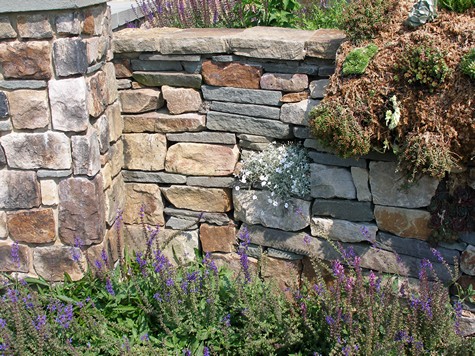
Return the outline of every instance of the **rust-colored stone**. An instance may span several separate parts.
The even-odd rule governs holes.
[[[380,229],[392,233],[398,236],[414,238],[422,240],[427,240],[431,233],[431,229],[427,226],[430,219],[430,213],[426,211],[421,210],[400,208],[380,206],[375,206],[374,213],[379,230]]]
[[[263,256],[262,266],[261,271],[261,276],[265,279],[269,279],[274,281],[280,289],[286,291],[291,290],[295,290],[298,288],[300,281],[300,276],[302,269],[302,260],[285,260],[271,257]]]
[[[88,91],[88,104],[89,114],[94,117],[99,117],[103,113],[107,106],[108,102],[108,98],[106,84],[106,75],[103,71],[99,71],[98,73],[87,79]]]
[[[262,67],[238,63],[214,63],[211,61],[205,61],[202,66],[202,75],[205,83],[209,85],[218,86],[232,87],[254,89],[260,89],[260,78],[263,72]]]
[[[56,235],[56,230],[54,217],[52,209],[42,209],[38,210],[10,212],[7,217],[9,233],[12,239],[18,242],[38,244],[54,242]]]
[[[308,99],[309,95],[310,94],[306,91],[301,91],[303,92],[293,93],[288,93],[282,96],[281,100],[280,101],[284,103],[293,103],[302,101]]]
[[[211,225],[203,223],[200,227],[200,239],[202,246],[203,252],[234,252],[236,244],[236,230],[234,225],[220,226]]]
[[[136,183],[132,184],[126,184],[126,202],[123,217],[124,222],[127,224],[141,224],[141,210],[143,206],[143,220],[145,224],[156,225],[164,225],[165,223],[163,212],[164,206],[159,186],[155,184],[143,184]]]
[[[132,77],[133,73],[131,68],[131,64],[129,59],[118,59],[114,60],[114,63],[116,78],[120,79],[121,78],[128,78]]]
[[[49,42],[41,41],[32,41],[24,42],[14,41],[16,42],[11,42],[0,44],[0,61],[3,67],[4,75],[5,79],[50,79],[52,75],[51,56],[51,45]]]
[[[180,208],[203,212],[226,212],[231,210],[232,206],[232,198],[230,189],[224,188],[205,188],[181,186],[173,186],[169,188],[163,188],[162,190],[165,196],[175,207]]]

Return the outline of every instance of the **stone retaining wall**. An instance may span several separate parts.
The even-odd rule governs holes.
[[[0,271],[12,271],[41,276],[49,280],[61,280],[65,271],[74,279],[82,278],[82,273],[74,258],[84,265],[86,252],[92,258],[113,240],[108,232],[114,221],[117,209],[123,209],[122,150],[122,122],[111,49],[110,11],[103,0],[79,0],[75,1],[25,1],[19,4],[3,1],[0,9]]]
[[[310,250],[328,260],[337,257],[333,247],[324,237],[353,248],[361,256],[364,267],[387,272],[397,272],[410,278],[417,278],[421,259],[428,258],[444,281],[451,277],[431,251],[427,240],[431,232],[427,225],[431,214],[426,210],[440,182],[431,178],[424,178],[416,185],[405,188],[401,174],[397,173],[395,156],[375,153],[356,159],[341,159],[309,135],[307,114],[323,97],[328,78],[334,70],[333,59],[343,36],[339,31],[303,31],[260,27],[243,30],[189,30],[165,29],[120,31],[114,38],[115,65],[124,122],[124,178],[127,196],[124,221],[133,237],[142,233],[136,216],[141,204],[145,203],[145,223],[164,226],[165,236],[176,231],[178,238],[171,243],[180,258],[193,258],[193,248],[199,247],[223,263],[238,264],[236,249],[239,233],[250,232],[253,257],[264,259],[262,276],[277,276],[282,287],[292,286],[311,270],[307,255]],[[236,180],[233,175],[241,159],[253,151],[260,151],[273,142],[299,142],[308,148],[311,161],[311,193],[308,199],[293,199],[294,210],[270,206],[268,190],[235,190]],[[472,262],[475,237],[472,233],[463,236],[461,242],[439,246],[439,251],[450,264],[462,254],[462,270],[472,276],[474,271]]]

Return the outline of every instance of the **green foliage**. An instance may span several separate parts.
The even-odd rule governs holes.
[[[270,26],[281,27],[296,27],[300,19],[298,14],[301,7],[299,0],[241,0],[235,4],[234,12],[240,14],[239,22],[234,27]]]
[[[460,64],[460,68],[462,72],[463,73],[467,75],[473,80],[475,80],[475,48],[472,48],[467,54],[462,57]]]
[[[313,136],[322,141],[323,144],[334,149],[338,155],[345,158],[364,155],[368,153],[370,149],[370,134],[357,122],[349,109],[333,102],[327,102],[321,104],[314,108],[310,114],[310,128]]]
[[[444,52],[434,46],[429,42],[412,45],[406,47],[397,67],[403,74],[403,76],[409,84],[420,85],[429,88],[430,93],[431,92],[443,83],[450,72],[450,70],[446,62]]]
[[[298,27],[308,30],[316,30],[321,28],[334,29],[342,29],[342,19],[345,9],[348,4],[348,0],[331,0],[329,1],[320,1],[318,2],[310,1],[308,6],[303,6],[301,22]]]
[[[475,7],[475,0],[439,0],[439,6],[441,7],[455,12],[462,13],[469,9],[473,7]]]
[[[342,20],[342,29],[346,31],[347,36],[352,42],[357,44],[363,41],[375,38],[384,28],[393,10],[397,6],[398,2],[397,0],[355,0],[350,2],[348,6],[345,9]]]
[[[379,48],[374,44],[370,43],[368,46],[354,49],[347,55],[343,63],[342,68],[342,76],[357,75],[362,75],[365,71],[371,60],[376,54]]]
[[[398,158],[398,166],[400,170],[406,173],[409,182],[415,181],[422,175],[428,175],[440,179],[455,166],[455,160],[450,148],[450,144],[444,141],[442,135],[430,132],[423,133],[413,133],[408,135],[404,143]]]

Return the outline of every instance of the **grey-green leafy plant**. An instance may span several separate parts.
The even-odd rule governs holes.
[[[462,57],[460,64],[460,69],[464,74],[468,76],[473,80],[475,80],[475,48],[472,48],[469,52]]]
[[[473,7],[475,7],[475,0],[439,0],[439,6],[441,7],[455,12],[462,13],[469,9]]]
[[[371,60],[376,54],[378,51],[378,47],[372,43],[367,46],[353,49],[346,57],[343,63],[342,68],[342,76],[357,75],[362,75],[365,71],[369,64]]]

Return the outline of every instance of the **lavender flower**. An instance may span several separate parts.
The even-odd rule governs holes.
[[[109,264],[108,263],[108,257],[106,252],[104,248],[103,248],[101,252],[101,258],[105,265]]]
[[[203,351],[203,356],[210,356],[210,352],[208,347],[204,346]]]
[[[226,327],[230,327],[231,323],[230,322],[231,315],[229,314],[228,314],[224,316],[222,320],[222,321],[225,325]]]
[[[330,315],[327,315],[325,318],[326,323],[331,326],[332,325],[336,322],[335,321]]]
[[[19,252],[19,246],[17,242],[14,242],[11,248],[11,254],[12,262],[17,265],[18,269],[19,268],[21,264]]]
[[[332,263],[332,267],[333,275],[339,279],[340,280],[342,280],[343,279],[345,274],[343,265],[337,260],[334,260]]]
[[[304,238],[304,241],[305,245],[309,245],[311,241],[311,238],[307,233]]]
[[[58,314],[55,320],[62,328],[67,329],[68,329],[73,318],[73,308],[72,304],[66,304],[68,305],[64,306],[59,305],[57,311],[58,309]]]
[[[184,356],[192,356],[192,354],[190,350],[188,349],[184,349],[183,352],[184,352]]]
[[[171,287],[174,285],[174,280],[172,278],[168,278],[166,281],[166,286]]]
[[[140,340],[146,342],[150,340],[149,335],[146,333],[140,337]]]
[[[81,253],[79,248],[72,248],[71,251],[71,256],[74,262],[79,263],[81,258]]]
[[[463,305],[462,304],[460,301],[457,301],[454,306],[455,312],[455,323],[454,325],[455,331],[457,335],[461,335],[460,322],[460,320],[462,316]]]
[[[436,257],[439,262],[442,263],[444,262],[444,259],[441,253],[437,249],[433,248],[431,248],[431,250],[432,254]]]
[[[106,280],[106,287],[105,285],[106,290],[111,296],[115,296],[115,294],[112,284],[111,279],[108,277]]]
[[[7,326],[6,320],[5,320],[1,318],[0,319],[0,328],[2,329],[6,328],[6,324]]]
[[[46,315],[40,315],[34,320],[33,321],[33,325],[36,330],[39,331],[45,326],[46,322]]]

